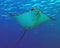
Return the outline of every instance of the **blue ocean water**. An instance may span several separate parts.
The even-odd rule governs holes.
[[[0,48],[15,48],[16,44],[15,46],[16,41],[17,43],[19,39],[23,34],[24,32],[24,28],[18,24],[19,23],[14,20],[16,19],[13,19],[10,15],[9,17],[9,13],[16,14],[20,14],[31,10],[32,7],[37,7],[38,5],[41,9],[41,11],[47,15],[52,17],[56,19],[56,21],[47,22],[42,24],[43,25],[40,25],[33,29],[28,31],[27,32],[22,40],[23,41],[20,41],[17,48],[60,48],[60,0],[0,0]]]

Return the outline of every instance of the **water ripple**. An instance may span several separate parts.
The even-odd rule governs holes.
[[[20,11],[24,9],[25,11],[30,10],[30,8],[38,6],[41,8],[42,11],[48,15],[55,16],[60,11],[60,0],[41,0],[40,2],[39,0],[31,0],[31,1],[29,1],[27,0],[27,2],[26,1],[25,2],[24,1],[19,1],[17,0],[16,1],[14,0],[12,1],[12,0],[5,0],[5,1],[2,0],[0,1],[0,6],[1,8],[0,9],[1,11],[0,12],[2,13],[4,11],[5,14],[5,10],[6,12],[10,12],[13,13],[16,12],[17,14],[18,12],[23,12],[23,11]],[[4,16],[7,16],[7,15],[4,15]],[[3,15],[3,14],[0,14]],[[2,11],[2,10],[4,10]],[[19,11],[18,10],[19,10]]]

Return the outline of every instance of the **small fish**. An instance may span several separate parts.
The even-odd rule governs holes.
[[[8,14],[11,16],[16,16],[18,14]]]
[[[51,20],[56,21],[56,19],[52,17],[48,16]]]
[[[32,11],[36,9],[37,8],[33,8],[31,9]]]

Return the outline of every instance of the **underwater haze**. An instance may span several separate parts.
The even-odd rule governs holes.
[[[0,0],[0,48],[60,48],[60,0]],[[10,13],[13,14],[20,14],[30,11],[33,7],[36,8],[36,7],[40,7],[41,12],[47,15],[48,16],[53,18],[57,20],[53,21],[47,22],[40,24],[42,25],[39,25],[31,30],[28,30],[21,41],[19,41],[19,38],[23,35],[25,28],[24,28],[20,25],[19,24],[16,20],[9,15]],[[18,43],[18,44],[15,43],[19,42]]]

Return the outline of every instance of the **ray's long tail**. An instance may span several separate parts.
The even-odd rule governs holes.
[[[23,35],[19,38],[14,46],[14,48],[19,48],[19,46],[21,43],[21,42],[25,35],[27,31],[25,28]]]

